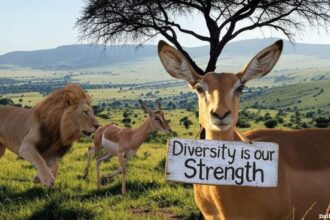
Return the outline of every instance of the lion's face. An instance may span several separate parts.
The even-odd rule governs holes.
[[[92,108],[87,102],[83,101],[82,100],[77,106],[74,112],[75,112],[74,120],[76,124],[79,128],[80,132],[81,135],[85,136],[89,136],[96,131],[96,130],[99,126],[99,123],[96,118],[94,114],[94,112]]]
[[[52,93],[40,103],[33,107],[33,112],[36,114],[39,121],[47,130],[51,135],[47,134],[45,138],[51,138],[51,141],[57,141],[56,139],[61,138],[61,146],[69,146],[83,135],[89,135],[94,132],[99,126],[99,124],[95,117],[91,104],[91,98],[86,91],[83,90],[80,86],[73,84],[69,84],[62,88],[57,90]]]
[[[79,139],[82,136],[90,136],[99,126],[99,124],[95,117],[94,112],[92,108],[90,103],[85,100],[81,100],[73,105],[69,105],[65,110],[61,118],[61,130],[62,142],[67,143],[71,143],[75,140]]]

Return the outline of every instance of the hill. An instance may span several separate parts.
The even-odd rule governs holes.
[[[126,61],[137,60],[141,58],[155,55],[155,47],[150,45],[146,45],[141,49],[137,49],[135,45],[115,46],[93,45],[68,45],[66,46],[61,46],[53,49],[49,49],[32,51],[17,51],[8,53],[0,56],[0,65],[13,65],[21,67],[30,67],[35,69],[54,70],[61,70],[93,67],[106,65]]]
[[[139,47],[136,45],[123,45],[125,46],[115,45],[110,46],[102,45],[83,45],[72,45],[62,46],[52,49],[48,49],[32,51],[17,51],[4,54],[0,56],[0,68],[4,69],[12,65],[22,67],[29,67],[34,69],[55,70],[63,70],[89,68],[109,65],[118,63],[142,60],[146,58],[156,58],[156,45],[146,45]],[[272,38],[268,38],[266,39],[255,39],[238,41],[228,44],[225,48],[221,56],[226,58],[243,57],[251,57],[262,48],[272,43],[278,39]],[[324,45],[304,44],[298,43],[293,46],[290,42],[285,40],[284,43],[284,54],[311,56],[324,59],[330,58],[330,45]],[[208,55],[208,46],[198,47],[186,48],[193,58],[205,57]]]
[[[311,111],[315,112],[320,111],[325,112],[330,111],[330,103],[329,99],[330,93],[329,84],[330,86],[330,80],[318,80],[314,81],[292,84],[283,86],[268,88],[260,88],[256,89],[248,94],[242,101],[242,107],[254,108],[261,109],[274,109],[278,110],[281,109],[287,111],[293,111],[297,110],[307,112]]]

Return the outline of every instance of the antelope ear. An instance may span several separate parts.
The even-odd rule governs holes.
[[[161,109],[161,104],[159,99],[158,98],[155,102],[156,106],[156,110],[160,111]]]
[[[173,77],[186,80],[189,84],[193,86],[194,85],[198,82],[201,77],[200,75],[195,72],[191,65],[187,60],[183,54],[176,49],[169,45],[165,42],[161,40],[158,44],[158,54],[161,61],[163,65],[169,74]]]
[[[151,112],[151,111],[145,104],[142,100],[139,100],[140,105],[142,110],[146,113],[150,114]]]
[[[283,42],[282,40],[278,40],[273,44],[267,47],[258,53],[246,66],[241,72],[237,74],[240,79],[244,83],[252,79],[259,78],[269,73],[273,68],[279,59],[280,56],[282,51],[283,46]]]

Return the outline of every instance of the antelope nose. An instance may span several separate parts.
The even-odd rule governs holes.
[[[228,111],[226,112],[222,115],[218,114],[220,113],[214,112],[212,109],[211,111],[211,115],[216,118],[220,120],[222,120],[228,116],[229,114],[230,116],[231,111]]]

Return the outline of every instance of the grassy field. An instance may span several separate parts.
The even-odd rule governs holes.
[[[75,143],[70,153],[65,156],[60,165],[60,173],[56,180],[54,188],[49,191],[40,185],[34,185],[31,181],[37,171],[27,161],[17,160],[17,156],[7,150],[4,156],[0,160],[0,219],[133,219],[203,219],[194,202],[192,185],[186,184],[169,183],[165,181],[164,172],[166,148],[165,140],[168,136],[160,136],[162,141],[155,141],[143,144],[137,155],[129,162],[127,180],[128,195],[123,197],[121,193],[121,183],[119,175],[112,182],[108,183],[100,190],[96,190],[95,175],[95,163],[92,164],[90,175],[86,180],[81,178],[87,158],[84,154],[91,144],[91,140]],[[135,104],[139,98],[151,100],[165,97],[175,99],[190,91],[187,85],[171,78],[166,74],[158,61],[147,59],[128,64],[119,64],[109,67],[69,71],[48,71],[14,68],[7,70],[0,70],[0,78],[8,78],[16,80],[17,85],[24,83],[31,85],[38,83],[48,85],[47,83],[67,77],[69,82],[82,83],[86,86],[91,84],[100,85],[100,88],[88,90],[93,98],[93,104],[110,103],[116,100],[128,100]],[[251,83],[248,89],[261,89],[259,93],[254,93],[243,101],[241,109],[246,108],[251,113],[255,113],[263,117],[268,113],[274,119],[280,108],[286,111],[282,122],[276,126],[282,128],[288,124],[297,111],[303,112],[323,110],[320,114],[328,117],[330,109],[330,69],[328,60],[309,59],[302,57],[293,57],[287,56],[279,64],[277,69],[272,73],[261,79]],[[199,124],[195,114],[195,109],[176,109],[165,111],[166,117],[170,122],[172,128],[181,138],[194,138],[199,129]],[[130,106],[104,110],[102,114],[109,116],[108,120],[100,119],[101,124],[113,122],[122,126],[123,112],[129,110],[132,121],[131,126],[136,127],[144,120],[145,116],[141,110],[134,108]],[[44,94],[39,92],[15,92],[1,94],[1,98],[10,98],[17,104],[32,106],[43,98]],[[248,60],[240,58],[236,60],[222,60],[219,66],[219,71],[238,71]],[[117,159],[113,158],[109,163],[104,163],[101,170],[102,174],[110,173],[118,167]],[[250,120],[250,127],[241,130],[264,127],[264,121]],[[180,121],[184,116],[193,122],[187,130]],[[311,124],[311,119],[302,115],[301,121]],[[299,59],[299,68],[292,64],[294,59]],[[104,86],[117,83],[121,85],[109,88]],[[261,106],[258,110],[252,106],[257,102]],[[198,62],[203,63],[202,57]],[[193,95],[192,99],[197,98]]]
[[[115,178],[113,182],[107,184],[100,190],[96,190],[95,175],[95,163],[92,164],[90,175],[86,180],[81,178],[87,159],[85,154],[91,143],[89,139],[86,143],[75,143],[71,152],[66,155],[60,165],[60,173],[52,190],[48,190],[40,185],[34,185],[31,180],[37,171],[29,163],[23,160],[16,160],[17,156],[7,150],[5,154],[0,160],[0,219],[165,219],[201,219],[201,216],[194,202],[192,185],[179,184],[166,182],[164,174],[166,147],[166,143],[144,143],[134,158],[129,162],[127,182],[128,196],[121,196],[121,180],[120,175]],[[192,138],[197,132],[197,120],[193,113],[182,110],[174,110],[166,113],[166,118],[171,120],[171,125],[180,137],[187,137]],[[99,119],[102,124],[113,122],[122,125],[122,111],[116,110],[109,114],[112,119],[106,120]],[[104,163],[101,170],[103,176],[115,170],[118,166],[117,158],[113,158],[110,162]],[[139,125],[144,120],[145,114],[140,110],[134,110],[130,113],[134,122],[133,127]],[[179,122],[180,117],[188,116],[194,123],[189,132]]]
[[[95,171],[95,163],[92,163],[90,174],[86,180],[81,178],[84,170],[87,158],[85,154],[92,141],[84,139],[84,141],[75,143],[72,149],[60,163],[60,173],[57,178],[53,189],[48,190],[40,185],[33,185],[32,180],[37,170],[24,160],[17,160],[17,156],[7,150],[5,154],[0,160],[0,219],[104,219],[203,219],[194,202],[193,192],[191,184],[170,183],[165,181],[164,173],[166,149],[166,144],[158,142],[144,143],[134,158],[130,161],[128,167],[127,182],[128,196],[121,196],[121,181],[120,174],[111,182],[104,185],[101,190],[96,190]],[[193,138],[198,132],[198,121],[193,112],[182,109],[165,111],[166,118],[170,120],[170,125],[179,137]],[[106,120],[100,119],[101,124],[112,122],[122,125],[122,110],[117,109],[107,113],[111,119]],[[145,119],[145,114],[139,109],[130,110],[133,128],[137,126]],[[110,162],[103,163],[101,167],[101,174],[105,175],[115,170],[118,166],[117,158],[113,158]],[[186,115],[193,123],[189,129],[185,129],[179,120]],[[277,114],[277,110],[262,110],[250,109],[251,113],[259,111],[260,115],[265,115],[268,111],[272,117]],[[253,123],[251,127],[264,127],[263,122]],[[291,113],[285,117],[285,121],[289,120]]]
[[[127,188],[128,192],[127,196],[122,196],[120,176],[115,177],[112,183],[105,184],[101,190],[96,190],[94,164],[91,167],[90,175],[86,180],[81,178],[86,160],[84,154],[89,144],[79,143],[74,145],[72,151],[66,155],[60,165],[60,173],[57,178],[53,189],[48,190],[39,185],[33,185],[32,179],[35,174],[35,170],[28,162],[16,159],[16,155],[7,151],[5,155],[0,161],[1,170],[0,177],[0,219],[99,219],[155,219],[174,218],[197,219],[201,217],[197,208],[194,203],[192,185],[174,184],[166,183],[164,177],[164,165],[166,149],[165,144],[144,144],[135,158],[130,161],[128,168]],[[113,158],[110,162],[102,164],[101,173],[106,174],[115,170],[118,166],[117,158]]]
[[[277,87],[273,87],[265,90],[265,92],[257,96],[249,98],[242,103],[242,107],[248,107],[252,105],[256,102],[264,106],[269,109],[272,107],[275,109],[279,109],[296,108],[304,112],[312,110],[316,110],[321,109],[324,111],[330,111],[330,80],[324,80],[320,81],[315,81],[305,82],[294,84]]]

